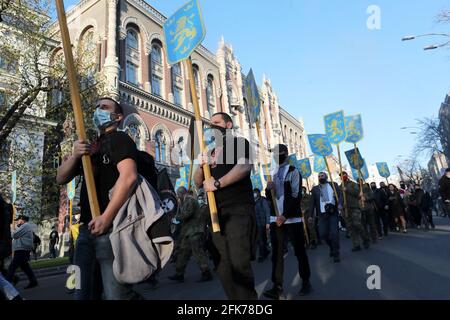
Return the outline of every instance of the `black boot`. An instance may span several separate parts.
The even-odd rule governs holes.
[[[176,275],[170,276],[169,275],[168,279],[174,281],[181,283],[184,282],[184,275],[174,274]]]
[[[274,300],[279,300],[283,292],[283,290],[281,286],[278,286],[274,285],[273,288],[264,292],[263,295],[267,298]]]
[[[207,282],[212,280],[213,278],[211,273],[208,269],[208,271],[203,272],[200,279],[199,278],[198,282]]]
[[[305,296],[312,292],[312,287],[309,281],[305,282],[303,282],[302,287],[299,293],[300,296]]]

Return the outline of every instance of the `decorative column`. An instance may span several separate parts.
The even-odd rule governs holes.
[[[107,51],[107,55],[104,66],[105,70],[106,82],[107,91],[110,96],[118,101],[120,97],[119,96],[119,72],[120,68],[116,50],[117,42],[117,7],[119,3],[119,0],[108,0],[108,32]]]

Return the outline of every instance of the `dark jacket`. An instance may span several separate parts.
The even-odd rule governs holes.
[[[441,196],[443,201],[450,200],[450,178],[444,175],[440,180],[439,183],[439,192]]]
[[[388,190],[384,189],[385,188],[380,188],[375,191],[374,198],[377,209],[378,210],[384,210],[385,206],[389,205],[389,197]]]
[[[391,214],[395,216],[399,216],[404,215],[404,211],[405,207],[404,203],[398,191],[394,191],[393,193],[389,191],[389,205]]]
[[[286,176],[284,183],[284,195],[283,212],[279,212],[287,219],[292,218],[298,218],[302,217],[301,211],[302,183],[302,177],[299,171],[293,166],[289,166],[288,173]],[[296,197],[293,195],[293,191],[291,183],[291,180],[295,175],[299,175],[299,187],[298,194]],[[270,204],[271,212],[271,216],[276,216],[275,209],[273,205],[272,196],[270,191],[266,189],[266,197]]]
[[[317,186],[314,186],[311,192],[312,199],[310,200],[309,217],[314,217],[318,216],[322,213],[320,209],[320,188],[317,184]],[[343,198],[341,190],[337,183],[334,183],[337,192],[339,197],[339,202],[337,201],[335,195],[334,197],[335,203],[339,203],[338,204],[335,209],[335,213],[338,214],[338,208],[339,206],[343,206]],[[329,183],[331,187],[331,183],[329,182]]]
[[[257,226],[261,227],[262,226],[266,226],[264,225],[270,224],[270,213],[271,215],[270,208],[269,203],[268,203],[266,198],[262,197],[261,197],[255,201],[256,220]]]

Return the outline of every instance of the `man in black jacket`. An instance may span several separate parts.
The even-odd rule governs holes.
[[[321,239],[325,240],[330,249],[330,255],[333,259],[334,263],[340,263],[339,242],[339,209],[342,209],[343,198],[339,187],[335,182],[334,184],[340,200],[336,199],[331,182],[328,182],[328,176],[324,171],[318,174],[319,184],[312,189],[312,199],[309,210],[310,210],[310,219],[318,218],[319,233]]]
[[[279,166],[272,173],[273,182],[269,183],[266,190],[266,195],[271,205],[271,223],[270,227],[272,248],[273,252],[272,257],[272,276],[273,288],[264,292],[264,296],[271,299],[278,300],[283,291],[284,258],[283,245],[286,238],[288,238],[292,245],[298,262],[299,275],[302,280],[302,287],[299,293],[302,296],[309,294],[312,289],[310,282],[310,267],[308,258],[305,247],[305,238],[301,210],[301,190],[302,178],[299,171],[288,163],[288,149],[286,145],[278,145],[273,150],[275,161]],[[277,218],[271,191],[276,197],[275,201],[280,214]]]
[[[374,197],[376,208],[376,219],[378,236],[378,240],[382,240],[384,234],[385,238],[388,234],[389,226],[389,218],[388,214],[389,206],[389,197],[388,192],[384,183],[380,183],[380,187],[378,190],[375,182],[371,182],[371,188],[374,192]]]

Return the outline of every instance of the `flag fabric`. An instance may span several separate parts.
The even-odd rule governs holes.
[[[303,178],[309,178],[312,174],[312,172],[310,160],[309,158],[305,158],[298,161],[298,166],[300,171]]]
[[[332,147],[328,138],[327,135],[321,134],[314,134],[312,135],[308,135],[308,137],[311,149],[314,155],[318,156],[327,157],[331,155],[333,151]]]
[[[188,59],[197,46],[201,44],[206,34],[206,31],[202,17],[200,5],[198,0],[192,0],[187,3],[167,19],[163,27],[164,32],[168,64],[172,65],[184,60]]]
[[[346,132],[344,112],[340,111],[324,116],[325,127],[326,133],[331,144],[337,145],[341,143],[345,140],[346,136]]]
[[[258,190],[263,191],[263,186],[261,177],[259,173],[253,173],[252,171],[251,178],[253,189],[260,189]]]
[[[352,149],[348,151],[345,152],[345,154],[351,167],[352,168],[358,170],[364,165],[364,162],[362,157],[360,153],[358,148],[354,149]]]
[[[345,141],[349,143],[356,143],[362,140],[363,138],[363,131],[362,120],[361,115],[356,115],[352,116],[349,116],[345,117],[346,138]]]
[[[76,185],[75,180],[74,178],[72,181],[67,184],[67,195],[69,199],[69,200],[73,200],[75,196],[76,189]]]
[[[326,170],[326,167],[325,158],[321,156],[316,156],[314,159],[314,170],[317,174],[318,173],[322,172]]]
[[[250,121],[252,124],[256,123],[259,119],[260,114],[261,110],[261,102],[258,87],[256,83],[252,69],[251,68],[245,80],[245,92],[247,100],[248,109],[250,117]]]
[[[288,157],[288,161],[289,165],[293,166],[298,169],[298,162],[297,158],[295,154],[293,154]]]
[[[369,178],[369,174],[367,166],[364,160],[363,162],[363,166],[361,167],[361,171],[363,178],[363,180],[367,180]],[[357,169],[352,168],[352,173],[355,180],[358,180],[359,178],[359,174]]]
[[[11,199],[13,205],[16,201],[17,197],[17,172],[15,169],[12,173],[11,180]]]
[[[386,162],[382,162],[380,163],[376,163],[377,168],[380,176],[385,178],[389,178],[391,174],[387,163]]]

